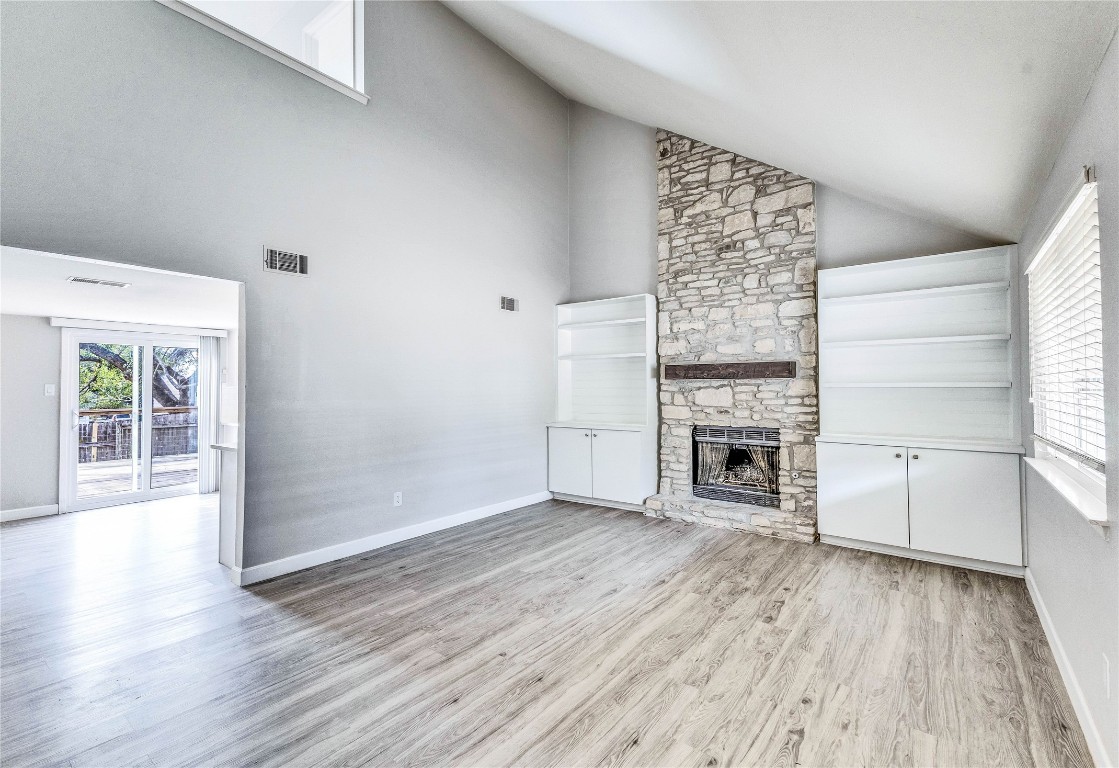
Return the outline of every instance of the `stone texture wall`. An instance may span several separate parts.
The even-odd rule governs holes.
[[[658,131],[659,262],[659,351],[661,364],[692,362],[731,362],[765,360],[795,360],[798,377],[790,380],[670,381],[660,378],[660,492],[645,503],[649,514],[805,541],[816,540],[814,435],[818,433],[815,225],[814,185],[804,177],[666,131]],[[696,424],[780,428],[780,509],[694,498],[691,493],[691,427]]]

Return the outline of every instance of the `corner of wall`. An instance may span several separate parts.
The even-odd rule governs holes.
[[[818,256],[820,269],[890,261],[898,259],[978,249],[1001,244],[981,236],[878,204],[846,193],[817,182],[816,189],[818,225]]]

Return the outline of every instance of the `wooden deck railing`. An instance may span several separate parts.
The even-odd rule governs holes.
[[[132,409],[120,408],[116,409],[79,409],[79,463],[120,460],[131,457],[133,436]],[[154,407],[152,411],[152,457],[197,453],[197,407]]]

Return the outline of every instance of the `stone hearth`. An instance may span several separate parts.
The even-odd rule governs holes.
[[[645,503],[648,514],[809,542],[816,538],[814,435],[818,432],[815,225],[814,190],[811,180],[676,134],[658,131],[659,279],[658,347],[661,364],[795,361],[795,379],[660,379],[660,492]],[[780,431],[779,468],[780,508],[694,498],[692,491],[692,426],[774,427]]]

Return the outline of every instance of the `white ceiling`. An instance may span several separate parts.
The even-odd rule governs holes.
[[[0,249],[0,312],[8,314],[61,317],[201,328],[232,329],[238,326],[239,283],[226,280],[192,276],[140,267],[133,267],[74,257],[51,254],[5,246]],[[131,283],[127,289],[71,283],[66,279],[72,276],[87,277]]]
[[[648,125],[667,129],[797,172],[855,196],[997,240],[1017,240],[1041,182],[1045,179],[1119,22],[1118,2],[583,2],[506,2],[450,0],[448,7],[570,98]]]

